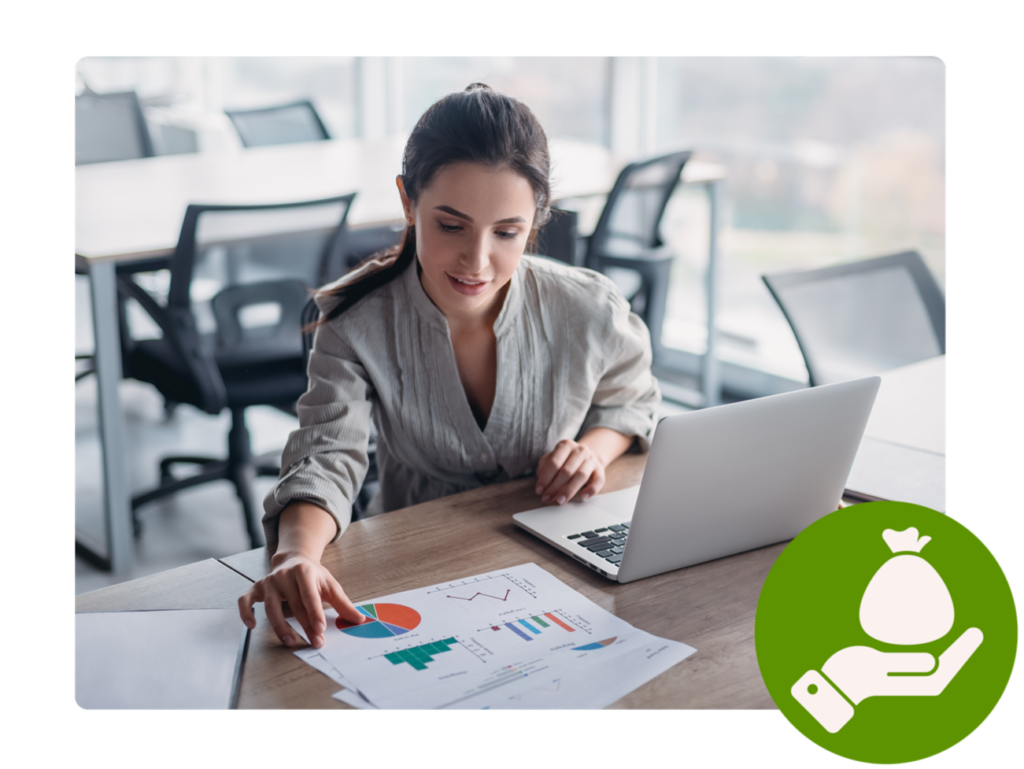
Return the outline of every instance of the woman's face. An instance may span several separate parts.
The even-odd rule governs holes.
[[[500,311],[506,287],[517,267],[532,227],[536,204],[533,190],[526,179],[508,168],[495,169],[480,164],[464,162],[443,167],[413,205],[399,183],[407,222],[415,225],[417,254],[422,269],[421,282],[428,296],[450,321],[493,321]]]

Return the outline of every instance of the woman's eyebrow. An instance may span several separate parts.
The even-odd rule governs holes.
[[[435,206],[435,210],[439,210],[465,220],[470,223],[474,222],[472,217],[449,206],[445,205]],[[526,220],[520,216],[497,220],[494,224],[506,224],[525,223]]]

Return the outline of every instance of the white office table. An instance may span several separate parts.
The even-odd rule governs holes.
[[[80,551],[102,566],[120,573],[130,565],[132,545],[129,493],[122,459],[125,455],[125,429],[116,386],[122,377],[114,266],[119,262],[164,257],[173,253],[188,204],[230,204],[275,203],[311,200],[358,192],[347,221],[354,228],[401,221],[402,212],[394,178],[400,173],[405,136],[378,141],[338,140],[92,164],[76,167],[76,254],[88,260],[95,336],[95,354],[104,495],[106,555],[97,553],[97,547],[81,547]],[[624,162],[600,146],[570,140],[550,141],[554,196],[560,199],[608,192]],[[719,166],[691,161],[684,169],[682,182],[706,185],[711,197],[711,231],[708,276],[709,343],[705,358],[704,387],[708,403],[717,401],[718,379],[714,364],[714,273],[716,269],[719,183],[725,175]]]
[[[856,459],[847,482],[847,489],[865,497],[909,501],[945,512],[945,356],[939,356],[880,374],[882,382]]]

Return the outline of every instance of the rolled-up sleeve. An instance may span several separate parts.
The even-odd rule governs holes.
[[[648,451],[656,424],[657,411],[661,396],[657,381],[651,372],[652,352],[649,332],[642,320],[630,310],[628,304],[618,291],[612,291],[608,300],[611,310],[607,316],[601,344],[606,354],[601,357],[602,372],[592,399],[592,403],[580,431],[581,436],[595,427],[607,427],[628,436],[635,436],[640,450]]]
[[[299,428],[291,433],[282,456],[282,471],[278,482],[265,499],[263,524],[269,549],[276,549],[278,542],[278,526],[280,513],[291,502],[306,501],[320,506],[333,516],[338,526],[337,539],[351,521],[352,502],[360,489],[368,469],[367,453],[370,433],[372,387],[361,362],[330,324],[317,329],[308,367],[309,389],[298,401]]]

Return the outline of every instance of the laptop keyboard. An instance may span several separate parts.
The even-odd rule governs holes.
[[[621,560],[629,530],[629,523],[625,523],[568,535],[568,539],[575,541],[577,545],[586,549],[617,566]]]

